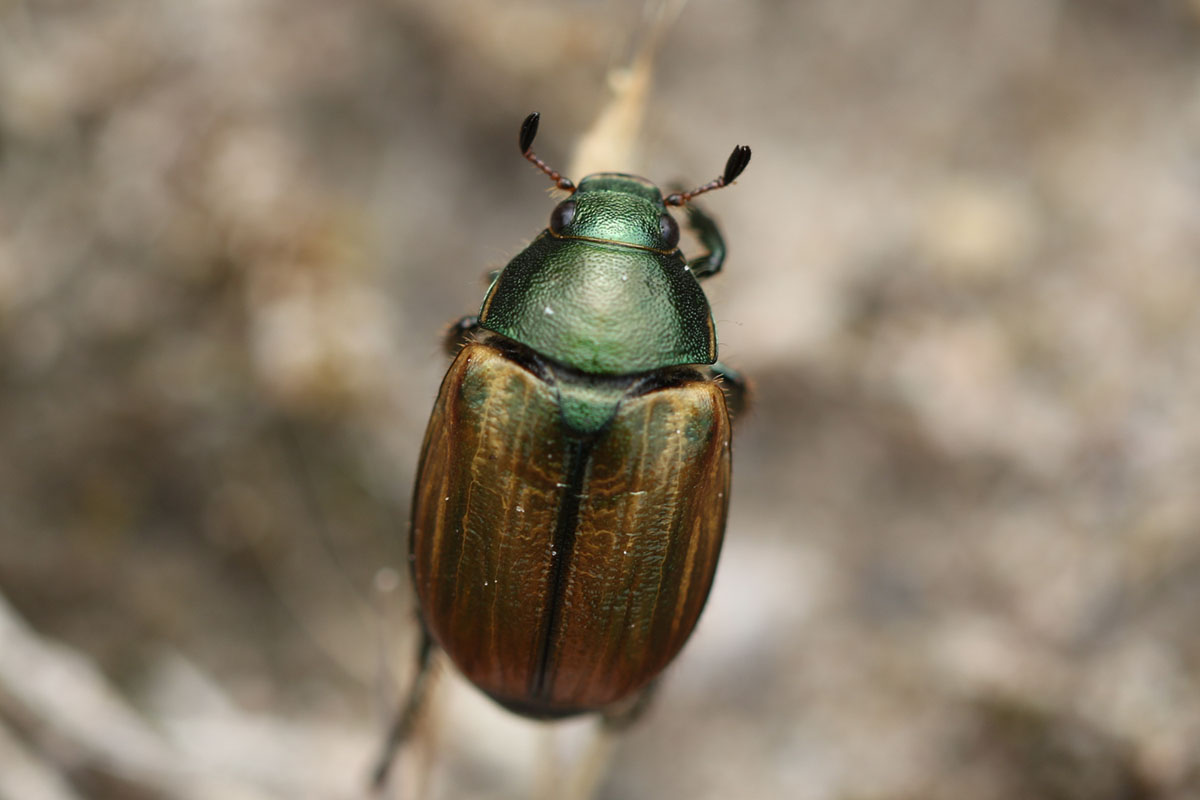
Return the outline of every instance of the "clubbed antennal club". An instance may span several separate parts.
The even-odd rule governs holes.
[[[533,112],[526,117],[522,124],[519,139],[519,145],[523,156],[553,180],[558,189],[573,193],[576,188],[573,182],[550,167],[532,152],[531,147],[537,133],[540,116],[540,112]]]
[[[748,146],[737,145],[727,160],[723,174],[716,179],[687,192],[670,194],[664,201],[667,206],[683,206],[693,197],[731,184],[745,169],[751,159],[751,151]]]

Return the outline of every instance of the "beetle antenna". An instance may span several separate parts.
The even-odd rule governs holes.
[[[523,156],[553,180],[558,189],[573,193],[576,188],[573,182],[550,167],[532,152],[531,147],[537,133],[540,116],[540,112],[533,112],[526,117],[522,124],[519,139],[519,145]]]
[[[733,150],[726,163],[724,171],[721,176],[716,179],[687,192],[670,194],[664,201],[665,205],[676,206],[683,206],[692,198],[700,194],[724,187],[732,183],[745,169],[751,159],[751,151],[748,146],[738,145]],[[536,119],[533,127],[536,132]]]

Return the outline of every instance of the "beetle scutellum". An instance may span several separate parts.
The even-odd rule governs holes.
[[[626,722],[651,684],[687,641],[709,593],[725,526],[730,480],[730,421],[726,394],[736,407],[744,386],[736,374],[717,363],[716,329],[699,281],[721,270],[725,246],[713,220],[688,203],[694,196],[730,184],[750,162],[750,148],[736,146],[721,177],[694,190],[666,196],[645,179],[621,173],[590,174],[576,186],[531,153],[539,116],[534,112],[521,125],[520,152],[571,196],[556,205],[547,228],[494,278],[478,314],[454,325],[449,344],[460,348],[442,384],[425,436],[413,499],[410,562],[423,622],[419,672],[375,777],[383,782],[393,748],[408,734],[422,698],[432,650],[436,644],[472,683],[513,712],[542,720],[600,711],[611,726]],[[687,262],[678,248],[679,228],[666,207],[687,207],[689,225],[709,252]]]

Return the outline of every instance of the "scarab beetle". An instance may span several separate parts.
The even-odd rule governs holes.
[[[664,195],[646,179],[619,173],[592,174],[574,185],[531,152],[540,116],[526,117],[519,138],[521,153],[570,195],[551,212],[549,227],[494,276],[479,313],[454,325],[448,343],[460,348],[441,386],[422,447],[413,501],[409,559],[424,631],[418,680],[392,734],[393,746],[408,733],[423,692],[425,672],[435,643],[470,681],[502,705],[523,716],[550,719],[600,710],[616,721],[676,655],[693,630],[710,589],[725,527],[730,481],[730,398],[736,406],[743,382],[719,363],[712,313],[698,281],[721,270],[725,245],[712,219],[688,205],[688,223],[709,252],[687,262],[678,247],[680,229],[667,207],[684,207],[694,196],[732,183],[750,161],[749,147],[735,147],[720,178],[687,192]]]

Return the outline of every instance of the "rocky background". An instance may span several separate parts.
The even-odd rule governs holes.
[[[656,47],[634,170],[664,184],[712,179],[735,143],[751,144],[755,158],[736,186],[706,198],[731,246],[725,273],[709,282],[724,358],[753,378],[754,403],[737,430],[734,498],[724,557],[704,620],[644,721],[617,745],[597,798],[789,798],[799,800],[1186,800],[1200,795],[1200,7],[1194,0],[920,0],[692,1],[655,43],[644,3],[529,0],[120,0],[0,0],[0,798],[363,798],[366,773],[411,666],[415,629],[404,560],[407,510],[419,440],[445,363],[438,341],[446,323],[478,308],[484,279],[546,224],[548,183],[516,155],[516,130],[526,112],[543,112],[538,154],[560,166],[606,107],[637,48]],[[586,722],[543,729],[510,718],[448,676],[418,743],[401,761],[401,778],[434,798],[527,798],[545,778],[548,751],[570,763],[587,744]]]

